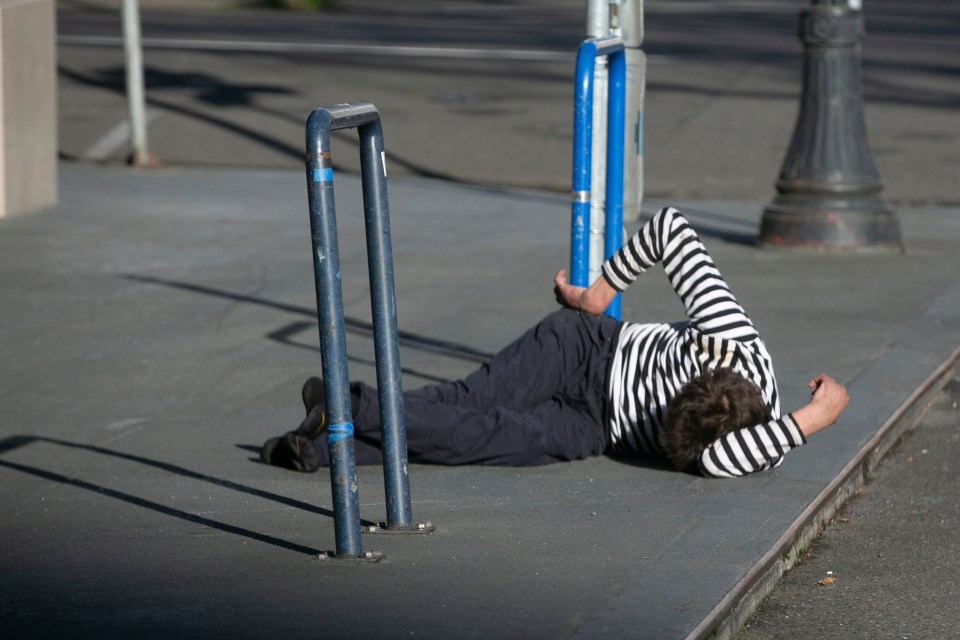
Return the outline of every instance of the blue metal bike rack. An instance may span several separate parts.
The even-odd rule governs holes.
[[[383,138],[379,112],[370,103],[350,103],[312,111],[306,126],[307,163],[306,167],[322,363],[329,424],[328,443],[330,454],[337,557],[361,556],[361,533],[343,310],[330,144],[330,131],[357,127],[360,140],[360,155],[380,410],[388,529],[411,527],[411,516],[405,428],[403,414],[401,378]]]
[[[605,258],[612,256],[622,246],[623,204],[623,185],[625,138],[626,65],[623,42],[619,36],[587,39],[579,46],[576,64],[572,207],[571,255],[570,282],[576,286],[589,287],[589,245],[588,240],[590,213],[593,93],[594,64],[597,56],[607,56],[609,63],[608,113],[606,173]],[[618,293],[606,311],[607,316],[619,319],[621,312],[621,297]]]

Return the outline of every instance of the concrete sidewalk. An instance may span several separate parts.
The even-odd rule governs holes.
[[[62,164],[60,206],[42,213],[0,221],[0,335],[2,406],[0,432],[0,633],[5,638],[69,637],[500,638],[701,637],[727,633],[777,572],[782,560],[860,475],[865,453],[876,449],[878,432],[908,424],[908,410],[960,344],[960,263],[955,254],[960,221],[955,208],[900,210],[906,254],[836,255],[759,250],[751,245],[762,207],[756,204],[687,202],[683,207],[767,342],[776,364],[785,411],[803,404],[809,376],[824,370],[848,385],[852,403],[838,424],[795,452],[775,471],[735,481],[710,480],[669,471],[658,464],[606,459],[524,469],[411,467],[414,518],[437,525],[432,536],[364,536],[365,549],[384,551],[386,561],[368,566],[316,559],[335,545],[328,474],[305,476],[261,465],[255,452],[264,439],[299,424],[301,383],[320,368],[304,178],[300,171],[171,170],[153,173]],[[564,195],[467,187],[405,177],[390,181],[390,196],[400,329],[482,351],[494,351],[555,307],[551,275],[567,261],[569,203]],[[338,174],[337,205],[346,317],[369,319],[359,180]],[[623,316],[635,320],[679,319],[684,313],[661,273],[654,269],[625,293]],[[475,361],[433,354],[415,339],[401,348],[406,388],[467,373]],[[385,518],[380,468],[360,468],[361,517],[369,524]],[[349,335],[351,377],[374,381],[372,339]]]

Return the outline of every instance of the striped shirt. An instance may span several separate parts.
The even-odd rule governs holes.
[[[626,454],[664,455],[657,436],[669,401],[686,382],[706,370],[728,366],[758,386],[773,420],[725,434],[705,449],[698,460],[702,474],[714,477],[734,477],[779,466],[786,452],[805,443],[805,438],[791,415],[781,417],[777,385],[770,356],[755,327],[733,295],[695,231],[678,211],[670,207],[663,209],[602,266],[602,277],[619,292],[627,288],[638,276],[659,262],[686,309],[688,321],[677,324],[653,324],[623,323],[608,378],[610,451]]]

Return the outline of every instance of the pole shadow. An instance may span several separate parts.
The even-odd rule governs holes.
[[[294,321],[274,331],[268,333],[266,337],[281,344],[300,349],[304,349],[318,353],[323,352],[319,345],[303,343],[295,340],[294,336],[311,329],[318,332],[318,323],[309,321]],[[403,374],[414,376],[436,383],[448,382],[449,378],[438,376],[401,365],[400,369]],[[347,354],[347,360],[359,364],[375,367],[377,362],[368,358],[363,358]]]
[[[158,92],[187,89],[196,103],[209,106],[239,108],[301,126],[305,123],[303,118],[278,109],[258,104],[255,98],[259,95],[290,95],[296,93],[279,86],[232,83],[207,74],[170,72],[156,67],[144,67],[146,90],[150,91],[145,100],[147,105],[189,118],[270,149],[300,164],[303,160],[304,148],[296,143],[267,135],[261,131],[174,101],[156,96]],[[59,75],[81,85],[108,90],[116,94],[125,95],[124,67],[117,66],[86,74],[61,66],[57,69]],[[486,186],[481,182],[472,182],[462,177],[427,167],[391,151],[390,162],[405,169],[415,176],[456,184]],[[344,131],[338,131],[333,134],[338,140],[359,147],[356,137]],[[61,153],[60,158],[70,160],[84,160],[84,158]],[[355,173],[334,162],[334,170]]]
[[[122,278],[138,282],[166,286],[172,288],[263,306],[309,317],[316,323],[316,309],[297,305],[288,304],[257,297],[195,284],[136,274],[118,274]],[[437,339],[405,331],[398,331],[398,341],[400,346],[485,365],[494,355],[464,344]],[[365,337],[374,338],[374,329],[371,323],[354,318],[346,317],[344,321],[345,330],[350,333]],[[269,339],[284,341],[288,339],[291,329],[288,325],[268,334]]]
[[[323,551],[261,533],[194,514],[120,491],[54,472],[0,459],[0,466],[60,484],[71,486],[116,499],[131,505],[230,534],[240,536],[275,546],[287,550],[314,556],[321,555]],[[16,435],[0,440],[0,455],[39,442],[80,450],[121,459],[159,469],[169,473],[208,483],[333,519],[334,515],[332,510],[245,485],[190,470],[176,465],[131,454],[119,452],[93,445],[82,444],[49,437]],[[361,520],[362,526],[375,526],[376,522]]]

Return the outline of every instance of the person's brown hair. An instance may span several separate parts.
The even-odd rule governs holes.
[[[678,470],[690,470],[695,468],[700,454],[711,444],[724,435],[738,429],[762,423],[768,419],[769,413],[759,388],[739,374],[727,367],[706,371],[688,382],[670,402],[659,435],[660,443],[668,459]]]

